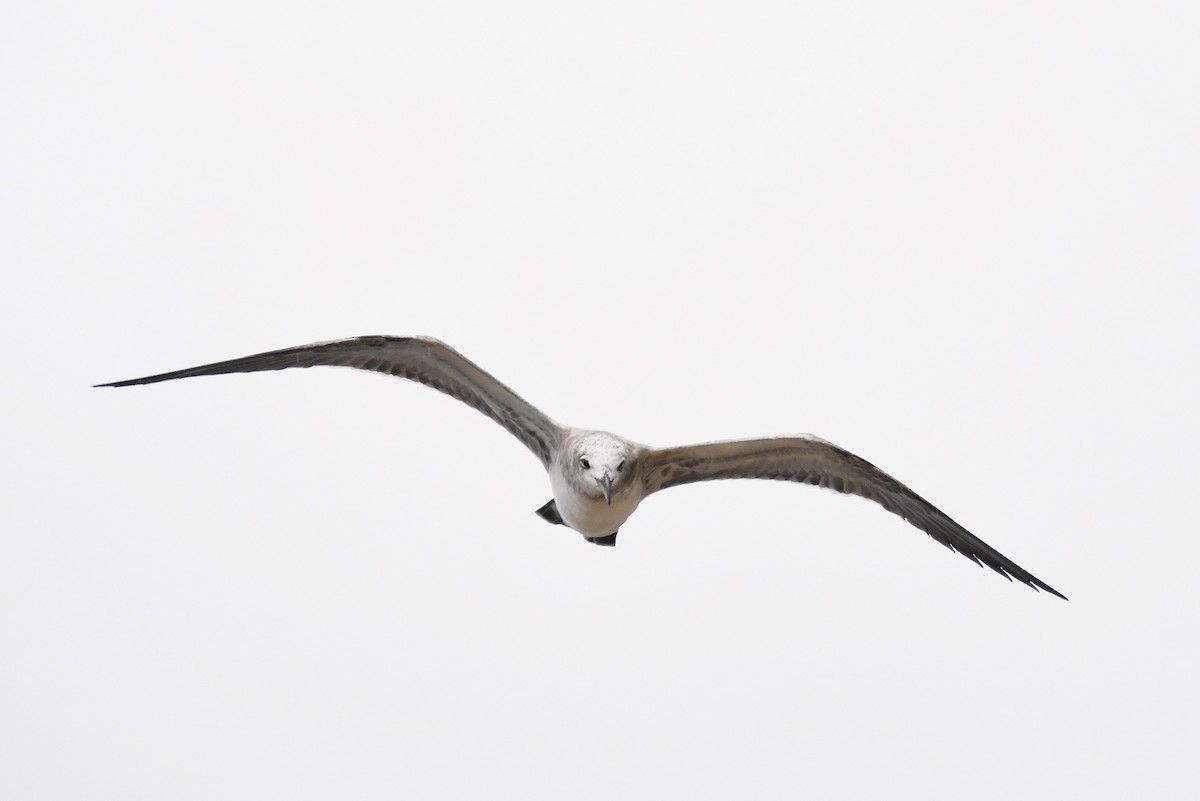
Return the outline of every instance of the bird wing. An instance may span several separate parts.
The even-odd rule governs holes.
[[[96,385],[106,387],[122,387],[196,376],[327,366],[342,366],[384,373],[419,382],[455,398],[485,414],[511,433],[536,455],[547,470],[565,429],[488,373],[441,341],[426,337],[399,337],[374,335],[303,345],[145,377]]]
[[[869,499],[900,516],[947,547],[1006,576],[1065,599],[1063,595],[1028,572],[971,533],[909,488],[865,460],[831,443],[810,435],[717,442],[652,450],[647,453],[643,473],[647,494],[678,485],[707,480],[745,478],[782,480],[810,484]]]

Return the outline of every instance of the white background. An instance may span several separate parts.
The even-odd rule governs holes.
[[[0,32],[0,318],[7,354],[0,435],[0,795],[7,799],[454,798],[1195,798],[1198,731],[1196,558],[1200,20],[1195,3],[237,3],[9,3]],[[243,375],[107,391],[89,385],[300,343],[365,333],[438,335],[564,423],[609,429],[653,445],[807,430],[874,461],[1069,597],[1066,603],[976,567],[869,502],[782,483],[722,482],[676,489],[648,500],[606,550],[533,516],[550,492],[537,460],[484,416],[417,385],[343,369]]]

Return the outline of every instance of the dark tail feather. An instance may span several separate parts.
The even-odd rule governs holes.
[[[562,525],[563,521],[557,509],[555,501],[552,499],[536,511],[535,513],[551,524]]]

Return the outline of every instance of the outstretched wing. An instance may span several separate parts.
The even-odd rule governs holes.
[[[375,335],[303,345],[146,377],[96,385],[122,387],[196,376],[327,366],[342,366],[384,373],[419,382],[453,397],[480,411],[504,427],[534,453],[547,469],[563,434],[563,427],[520,397],[515,392],[441,341],[425,337],[396,337]]]
[[[646,454],[644,476],[647,494],[686,483],[720,479],[749,478],[781,480],[810,484],[869,499],[900,516],[944,545],[1001,574],[1065,599],[1063,595],[1028,572],[984,542],[904,485],[860,457],[816,437],[802,435],[785,437],[719,442],[652,450]]]

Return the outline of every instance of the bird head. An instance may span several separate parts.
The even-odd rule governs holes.
[[[585,494],[594,498],[603,497],[606,503],[611,505],[614,487],[620,488],[625,478],[631,458],[630,450],[626,443],[613,435],[595,432],[580,439],[573,450],[573,464],[571,468],[577,478],[576,485]]]

